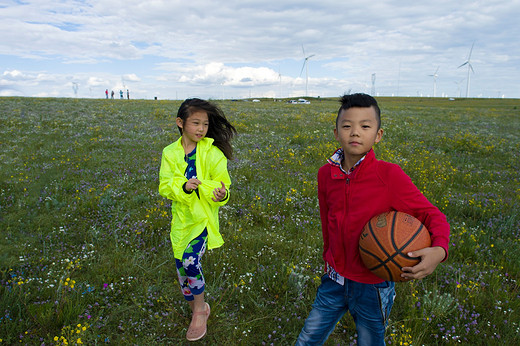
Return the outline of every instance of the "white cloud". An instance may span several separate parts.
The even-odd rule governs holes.
[[[87,81],[87,85],[90,87],[102,87],[106,86],[106,80],[96,77],[89,77]]]
[[[124,74],[122,78],[127,81],[134,82],[140,82],[141,80],[136,74],[132,73],[133,74]]]
[[[199,67],[192,68],[180,77],[179,82],[194,84],[214,84],[235,87],[250,87],[262,85],[273,85],[279,83],[279,77],[278,73],[269,68],[263,67],[256,68],[250,67],[241,67],[235,68],[226,66],[222,63],[213,62]]]
[[[15,70],[6,70],[8,71],[4,71],[3,76],[6,78],[4,79],[15,80],[22,80],[26,78],[26,77],[21,71]]]

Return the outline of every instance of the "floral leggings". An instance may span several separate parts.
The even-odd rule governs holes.
[[[206,247],[208,233],[206,227],[201,234],[190,242],[183,253],[182,260],[175,258],[179,281],[184,298],[188,301],[194,300],[193,295],[198,295],[204,292],[205,282],[200,261],[205,251]]]

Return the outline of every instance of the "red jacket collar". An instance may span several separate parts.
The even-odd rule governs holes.
[[[346,179],[347,177],[354,178],[355,174],[363,167],[367,165],[369,162],[373,162],[375,159],[375,154],[372,148],[366,155],[364,159],[356,169],[350,174],[346,174],[341,167],[341,163],[340,162],[329,159],[328,162],[331,166],[331,179]],[[336,155],[338,151],[333,154]]]

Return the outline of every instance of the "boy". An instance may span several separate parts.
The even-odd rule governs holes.
[[[358,248],[360,234],[364,226],[372,217],[387,211],[398,210],[414,216],[422,222],[431,233],[432,246],[407,254],[422,259],[415,267],[403,267],[401,276],[407,279],[421,279],[432,273],[438,264],[446,259],[449,239],[449,226],[444,215],[427,200],[397,164],[376,160],[372,146],[381,140],[383,133],[377,101],[371,96],[364,94],[344,95],[340,100],[341,106],[338,113],[334,135],[341,146],[318,172],[318,194],[324,246],[323,257],[327,273],[322,278],[312,309],[298,338],[296,345],[322,345],[346,311],[350,312],[355,322],[359,345],[384,345],[384,335],[388,318],[395,296],[394,282],[384,281],[370,272],[361,261]]]

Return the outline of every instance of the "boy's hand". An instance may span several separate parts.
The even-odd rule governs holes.
[[[190,192],[198,188],[198,184],[199,186],[201,183],[201,181],[195,178],[192,178],[187,181],[185,186],[186,190]]]
[[[430,247],[408,253],[408,256],[413,257],[420,257],[421,261],[416,265],[412,267],[403,267],[402,270],[404,273],[400,276],[407,279],[421,279],[431,274],[435,269],[440,262],[444,259],[446,255],[445,250],[441,247],[435,246],[437,247]]]
[[[221,181],[222,188],[215,188],[213,192],[214,196],[212,199],[214,202],[218,202],[225,198],[226,194],[226,189],[225,184]]]

